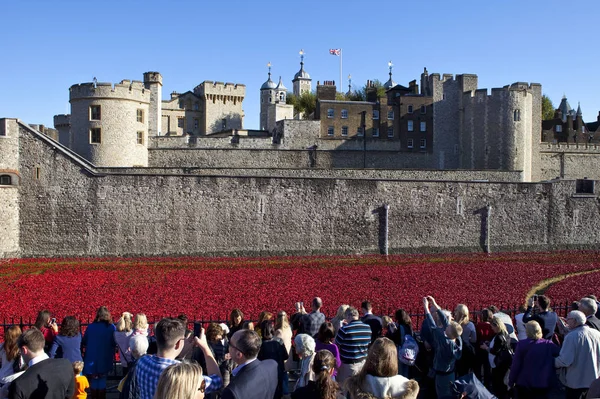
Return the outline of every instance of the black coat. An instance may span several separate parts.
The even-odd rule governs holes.
[[[12,382],[9,391],[8,399],[71,399],[74,393],[75,381],[72,363],[66,359],[46,359],[32,366],[28,369],[20,376]]]
[[[277,363],[272,360],[255,360],[243,367],[224,390],[221,396],[222,399],[271,399],[274,397],[278,383]]]

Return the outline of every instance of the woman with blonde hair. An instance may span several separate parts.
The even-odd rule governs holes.
[[[129,345],[129,340],[133,332],[133,324],[132,320],[133,316],[130,312],[123,312],[121,316],[115,325],[116,329],[114,336],[117,346],[124,376],[127,374],[129,365],[133,360]]]
[[[133,331],[132,336],[139,335],[143,335],[147,337],[149,333],[148,330],[149,325],[148,322],[146,315],[143,313],[137,313],[133,321]]]
[[[171,365],[165,369],[160,376],[155,394],[153,399],[199,399],[204,398],[205,394],[206,384],[202,374],[202,369],[199,364],[184,361],[183,362]]]
[[[454,311],[453,318],[462,328],[461,338],[463,342],[462,355],[456,364],[456,375],[461,376],[466,374],[471,370],[476,368],[476,353],[475,348],[477,341],[476,329],[474,323],[470,321],[470,316],[468,307],[463,304],[458,304]]]
[[[492,385],[492,392],[500,399],[507,398],[508,388],[504,381],[505,377],[511,366],[513,352],[509,335],[505,323],[498,317],[494,315],[490,323],[495,335],[489,345],[483,344],[481,348],[487,350],[489,354],[488,358],[491,369]]]
[[[343,304],[338,307],[338,309],[336,315],[331,321],[334,327],[334,331],[336,336],[342,324],[345,320],[345,311],[348,309],[349,305],[347,304]]]
[[[367,358],[361,371],[356,375],[348,379],[345,384],[344,389],[347,392],[350,399],[355,399],[368,397],[373,398],[412,399],[416,398],[419,392],[419,384],[414,380],[410,380],[403,376],[398,374],[397,350],[393,341],[384,337],[375,340],[369,349]]]
[[[288,320],[287,313],[283,311],[278,312],[275,324],[275,337],[282,340],[286,350],[287,355],[287,359],[285,362],[285,372],[283,378],[283,394],[285,395],[289,394],[289,381],[287,371],[293,369],[293,355],[291,351],[292,345],[292,341],[293,333],[290,325]]]

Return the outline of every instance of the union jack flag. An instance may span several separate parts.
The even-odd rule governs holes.
[[[331,55],[340,56],[341,54],[341,49],[330,49],[329,52]]]

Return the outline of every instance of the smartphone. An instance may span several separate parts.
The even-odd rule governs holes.
[[[300,306],[303,307],[304,307],[304,303],[302,302],[300,302]]]
[[[203,325],[199,322],[194,322],[194,336],[196,337],[200,337],[202,326]]]
[[[50,323],[51,324],[55,324],[56,322],[56,318],[51,318]]]

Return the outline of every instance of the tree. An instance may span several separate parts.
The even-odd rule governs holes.
[[[549,120],[554,118],[555,109],[552,102],[548,96],[544,94],[542,97],[542,120]]]
[[[353,101],[366,101],[366,93],[367,89],[366,84],[361,88],[357,90],[355,88],[352,93],[347,97],[348,100]],[[377,92],[377,98],[385,97],[386,90],[383,85],[381,81],[376,79],[371,81],[373,85]]]
[[[294,106],[294,114],[302,113],[304,119],[308,119],[311,114],[315,112],[316,106],[316,94],[311,92],[303,92],[300,96],[296,96],[292,93],[288,92],[286,98],[286,103]]]

